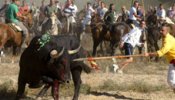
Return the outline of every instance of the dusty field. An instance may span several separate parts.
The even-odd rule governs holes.
[[[91,74],[87,74],[83,73],[82,75],[82,79],[83,83],[81,91],[79,98],[79,100],[173,100],[175,99],[175,95],[169,87],[166,81],[167,71],[167,67],[165,63],[166,62],[161,61],[158,63],[141,61],[140,59],[137,59],[124,70],[124,74],[120,74],[114,73],[113,74],[111,64],[112,66],[112,62],[111,60],[101,61],[96,62],[100,65],[101,69],[102,70],[98,71],[93,70]],[[10,62],[9,56],[8,58],[3,58],[3,63],[0,63],[0,100],[12,100],[14,99],[17,87],[17,80],[19,68],[18,63],[18,59],[15,64],[8,63]],[[72,98],[73,89],[72,84],[68,84],[64,86],[62,86],[62,87],[60,100],[71,100]],[[31,100],[31,98],[35,98],[36,94],[38,93],[40,89],[28,89],[28,87],[26,91],[27,97],[30,97],[30,99],[24,99],[27,100]],[[51,93],[47,93],[43,100],[52,100],[50,94]],[[91,45],[91,40],[89,40],[85,39],[85,42],[81,43],[87,43],[88,40]],[[91,50],[91,48],[87,48],[90,45],[85,45],[87,49]],[[120,61],[122,60],[117,60]]]

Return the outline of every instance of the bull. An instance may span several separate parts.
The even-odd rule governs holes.
[[[59,91],[53,91],[56,88],[58,88],[60,83],[65,82],[66,75],[65,77],[66,70],[68,70],[69,74],[71,72],[75,88],[74,93],[73,100],[78,100],[79,91],[81,82],[81,73],[83,69],[86,73],[90,73],[90,69],[85,63],[81,62],[73,62],[73,59],[86,56],[85,51],[80,45],[79,41],[76,37],[72,36],[49,36],[49,42],[46,38],[45,40],[46,42],[40,43],[43,36],[35,36],[37,37],[33,38],[29,46],[24,51],[21,56],[19,64],[20,68],[18,80],[18,88],[16,98],[16,100],[18,100],[23,97],[25,89],[26,84],[29,84],[29,88],[38,88],[44,85],[45,84],[49,84],[49,86],[52,86],[52,92],[53,90],[52,95],[54,99],[59,99],[57,98],[59,97],[55,96],[55,92],[57,93]],[[48,81],[48,79],[45,80],[44,77],[50,78],[50,79],[54,81]],[[57,81],[57,85],[55,84],[55,80]],[[44,95],[42,94],[43,95],[38,95],[40,96]]]

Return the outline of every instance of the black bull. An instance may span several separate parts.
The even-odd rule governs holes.
[[[75,87],[73,100],[78,100],[79,91],[81,82],[81,78],[80,76],[83,69],[86,73],[90,73],[90,69],[87,65],[82,62],[73,62],[72,60],[76,58],[82,57],[86,57],[85,56],[86,51],[81,47],[80,48],[80,43],[76,37],[72,36],[49,36],[51,37],[50,41],[46,43],[44,47],[41,47],[40,51],[38,49],[40,46],[38,42],[38,39],[42,37],[40,36],[36,36],[38,37],[33,38],[28,48],[25,49],[21,56],[19,66],[20,64],[20,68],[18,80],[18,89],[16,97],[16,100],[18,100],[23,97],[25,89],[25,85],[28,84],[30,88],[37,88],[42,86],[44,82],[43,77],[48,77],[54,80],[62,81],[65,77],[64,75],[65,67],[69,67],[71,72],[74,84]],[[57,55],[52,55],[52,50],[56,50],[58,52]],[[53,91],[52,93],[52,97],[53,95],[54,99],[58,99],[59,98],[55,97]],[[52,91],[54,88],[54,83],[52,86]]]

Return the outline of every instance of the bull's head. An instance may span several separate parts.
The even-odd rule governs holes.
[[[64,75],[65,73],[65,67],[67,66],[65,62],[66,57],[64,53],[65,51],[64,46],[59,53],[58,50],[54,49],[55,50],[50,51],[50,59],[48,68],[52,74],[52,76],[50,77],[55,78],[61,81],[64,81],[65,77]]]

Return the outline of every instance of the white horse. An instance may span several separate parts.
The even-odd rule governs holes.
[[[59,23],[56,15],[54,14],[53,14],[49,17],[51,18],[48,18],[46,22],[42,24],[42,28],[41,32],[42,34],[49,33],[52,35],[58,35],[58,26],[57,26]]]

